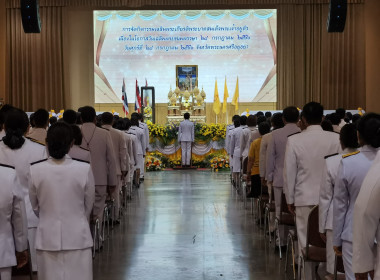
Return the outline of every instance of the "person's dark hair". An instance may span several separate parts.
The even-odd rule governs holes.
[[[139,113],[138,112],[134,112],[131,114],[131,118],[134,117],[138,119],[139,119]]]
[[[114,118],[112,114],[113,113],[108,112],[104,112],[103,114],[102,112],[101,119],[101,123],[104,125],[112,125]]]
[[[123,119],[124,123],[125,130],[129,130],[129,129],[131,126],[131,122],[129,118],[125,118]]]
[[[358,148],[359,144],[358,145],[357,131],[356,126],[352,124],[347,124],[343,126],[340,132],[340,140],[342,144],[343,144],[345,148]]]
[[[240,117],[240,124],[242,125],[246,125],[247,123],[247,116],[244,115]]]
[[[57,118],[58,117],[53,116],[49,118],[49,124],[52,125],[58,121]]]
[[[63,119],[66,123],[71,125],[76,124],[77,118],[77,112],[71,109],[68,109],[64,111],[63,115]]]
[[[96,125],[97,127],[101,127],[102,123],[102,115],[100,114],[96,116]]]
[[[343,108],[338,108],[337,110],[336,108],[336,113],[340,119],[344,119],[346,114],[346,110]]]
[[[270,111],[266,111],[268,112],[265,112],[265,116],[267,119],[272,117],[272,113]]]
[[[358,114],[354,114],[352,117],[352,123],[356,124],[361,118],[362,117]]]
[[[114,115],[113,118],[113,127],[116,128],[116,125],[120,118],[118,115]]]
[[[297,123],[299,119],[299,110],[294,106],[288,106],[290,107],[286,107],[283,111],[283,116],[284,120],[288,123]]]
[[[83,138],[81,130],[77,125],[73,124],[71,125],[70,126],[72,130],[74,143],[74,144],[80,146],[82,143],[82,136]]]
[[[141,121],[143,121],[143,114],[141,113],[138,114],[138,119]]]
[[[281,113],[275,113],[271,118],[271,122],[274,130],[277,129],[284,127],[283,116],[283,114]]]
[[[346,112],[346,117],[344,118],[350,121],[352,120],[352,116],[353,116],[351,112]]]
[[[132,127],[133,126],[139,126],[138,119],[136,116],[132,116],[130,122]]]
[[[235,128],[240,127],[240,117],[239,119],[235,119],[234,124],[234,126]]]
[[[7,113],[11,110],[15,108],[14,107],[8,104],[3,105],[0,109],[0,131],[2,130],[2,126],[4,125]]]
[[[80,108],[81,118],[83,123],[89,123],[89,122],[93,123],[96,117],[96,112],[94,108],[90,106],[85,106]]]
[[[257,117],[262,116],[264,116],[264,113],[262,111],[258,111],[256,115]]]
[[[359,134],[361,138],[362,139],[363,139],[365,143],[375,148],[376,148],[380,147],[380,115],[375,113],[367,113],[359,120],[357,128]]]
[[[77,112],[77,116],[76,123],[78,125],[84,124],[83,123],[81,116],[81,113],[79,112]]]
[[[266,122],[268,120],[264,117],[266,116],[261,115],[259,116],[257,116],[257,125],[258,125],[263,122]]]
[[[4,125],[6,134],[2,139],[5,145],[6,145],[13,150],[21,148],[25,141],[24,135],[27,131],[29,126],[29,121],[28,117],[26,113],[20,109],[14,108],[7,113]]]
[[[71,147],[73,140],[73,131],[71,127],[67,123],[63,122],[57,122],[48,129],[46,141],[49,155],[55,159],[62,159],[69,151]]]
[[[247,123],[248,127],[256,127],[257,123],[257,117],[254,115],[249,115],[247,118]]]
[[[29,117],[29,121],[32,128],[36,127],[35,126],[34,117],[34,113],[31,113]]]
[[[38,109],[38,110],[34,112],[34,122],[36,127],[39,128],[44,128],[47,126],[49,119],[49,113],[47,110],[43,109]]]
[[[263,122],[259,124],[258,129],[261,136],[262,136],[270,132],[270,126],[267,122]]]
[[[184,119],[188,119],[186,120],[190,119],[190,114],[189,113],[185,113],[184,115]]]
[[[232,122],[233,122],[237,119],[238,119],[240,120],[240,116],[238,115],[234,115],[232,118]]]
[[[339,125],[341,120],[338,114],[336,113],[332,113],[331,115],[330,113],[329,120],[331,121],[332,125]]]
[[[303,108],[303,116],[306,120],[309,125],[320,125],[322,121],[323,113],[324,109],[322,105],[320,103],[314,102],[308,102]]]
[[[125,122],[124,120],[119,118],[114,124],[114,128],[122,131],[126,130]]]
[[[331,121],[327,119],[326,119],[321,122],[321,126],[324,131],[328,131],[332,132],[334,131],[333,128]]]

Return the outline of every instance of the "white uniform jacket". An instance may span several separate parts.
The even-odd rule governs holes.
[[[273,182],[273,186],[278,187],[283,187],[284,183],[283,177],[284,165],[285,153],[288,136],[296,133],[300,132],[299,127],[295,124],[289,123],[282,128],[275,130],[271,133],[272,137],[268,147],[266,166],[266,175],[268,182]]]
[[[84,123],[81,128],[83,137],[81,147],[89,150],[91,155],[91,165],[95,180],[95,185],[102,186],[116,186],[116,162],[114,154],[113,146],[110,134],[106,129],[96,127],[94,123]]]
[[[353,251],[352,268],[354,273],[364,273],[375,269],[375,280],[380,279],[380,247],[375,242],[375,238],[379,243],[380,237],[380,172],[380,152],[378,152],[377,156],[373,163],[373,164],[364,180],[360,191],[355,203],[353,221]]]
[[[130,167],[134,167],[137,163],[138,142],[137,137],[133,134],[132,134],[127,131],[125,131],[125,136],[127,140],[127,148],[128,150]]]
[[[251,141],[252,136],[253,132],[258,131],[256,127],[246,127],[246,128],[242,130],[242,133],[240,139],[240,150],[241,154],[240,156],[244,158],[248,156],[250,145],[254,139]],[[259,133],[257,138],[260,137]]]
[[[262,136],[262,139],[260,147],[259,165],[260,177],[263,178],[267,178],[266,164],[268,156],[268,146],[272,139],[272,132],[270,133],[268,133]]]
[[[194,123],[188,120],[185,120],[180,123],[178,134],[178,142],[194,142]]]
[[[93,243],[88,220],[93,207],[95,196],[95,187],[93,174],[90,164],[75,160],[66,155],[62,160],[56,160],[51,158],[36,163],[30,166],[30,198],[34,211],[38,214],[40,219],[36,233],[35,245],[36,249],[49,251],[72,250],[83,249],[92,247]]]
[[[147,149],[149,145],[149,129],[147,124],[139,121],[139,127],[142,128],[143,128],[144,132],[146,147]]]
[[[68,153],[71,158],[73,158],[89,162],[90,164],[91,160],[91,156],[90,151],[84,148],[79,146],[80,145],[73,145]]]
[[[17,177],[23,193],[24,197],[28,223],[28,228],[33,228],[37,227],[38,223],[38,219],[32,209],[29,197],[29,178],[30,164],[36,161],[42,160],[47,158],[47,151],[45,146],[41,144],[36,143],[26,138],[22,147],[18,149],[12,150],[1,141],[0,144],[0,161],[15,167]]]
[[[229,124],[231,125],[227,125],[226,130],[225,148],[227,152],[228,153],[229,153],[229,149],[230,135],[231,131],[235,128],[234,125],[235,124]]]
[[[0,176],[1,180],[0,195],[0,268],[15,266],[17,263],[15,253],[15,251],[21,252],[27,250],[27,241],[28,231],[24,197],[19,186],[17,188],[18,182],[14,167],[0,164]]]
[[[129,130],[128,129],[128,133],[135,135],[138,141],[138,147],[137,154],[141,155],[145,155],[146,153],[146,146],[144,132],[142,128],[135,126],[131,126]]]
[[[32,132],[27,135],[27,137],[35,140],[41,143],[46,144],[47,130],[44,128],[34,128]]]
[[[354,205],[364,179],[368,172],[377,153],[377,149],[371,147],[366,145],[361,148],[360,152],[356,152],[356,154],[343,158],[340,164],[337,177],[335,183],[333,203],[333,246],[341,246],[343,241],[347,241],[352,242],[353,238],[353,229],[352,225]]]
[[[296,206],[308,206],[317,205],[319,202],[320,187],[322,179],[322,174],[325,167],[325,156],[335,153],[339,153],[341,151],[339,135],[333,132],[323,131],[320,125],[312,125],[302,132],[288,137],[288,140],[285,154],[284,171],[284,191],[288,204],[293,204]]]
[[[240,138],[242,134],[243,129],[244,129],[248,126],[242,126],[235,128],[231,133],[231,141],[229,145],[230,145],[230,155],[234,156],[235,157],[239,157],[241,156],[240,147]]]
[[[127,159],[126,161],[127,156],[127,152],[126,139],[124,133],[120,131],[115,129],[110,125],[103,125],[102,127],[108,130],[110,134],[112,140],[115,158],[116,160],[116,174],[121,176],[122,172],[127,171]]]

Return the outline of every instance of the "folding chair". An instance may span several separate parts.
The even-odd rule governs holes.
[[[298,241],[296,228],[294,229],[289,231],[287,239],[287,248],[286,252],[285,269],[286,279],[291,280],[289,279],[296,280],[296,245]]]
[[[345,273],[342,256],[339,256],[335,255],[334,271],[334,275],[327,275],[325,278],[325,280],[346,280]]]
[[[274,193],[272,190],[269,202],[265,205],[264,216],[264,228],[265,238],[266,240],[267,231],[268,229],[269,235],[269,243],[271,243],[272,239],[271,233],[270,230],[270,217],[271,213],[275,213],[275,206],[274,197]]]
[[[96,250],[96,248],[100,248],[100,226],[99,219],[96,219],[94,223],[93,221],[90,225],[91,231],[93,238],[93,250],[92,254],[93,258],[95,258]]]
[[[318,205],[314,206],[309,214],[307,226],[306,247],[301,250],[302,253],[300,257],[301,259],[301,264],[302,268],[303,278],[305,278],[305,262],[318,262],[316,263],[326,262],[326,244],[320,235],[319,230],[319,220]]]

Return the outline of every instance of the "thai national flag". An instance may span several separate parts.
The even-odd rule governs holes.
[[[136,110],[139,114],[141,110],[141,99],[138,83],[136,78],[136,89],[135,104],[135,112]]]
[[[123,77],[122,93],[123,106],[123,110],[126,116],[127,114],[128,116],[129,112],[127,96],[125,88],[125,82]]]

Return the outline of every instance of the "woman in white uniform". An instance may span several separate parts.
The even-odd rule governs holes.
[[[368,172],[377,153],[380,144],[377,138],[377,133],[380,128],[380,115],[371,113],[362,117],[358,124],[358,138],[359,144],[363,147],[359,151],[345,155],[343,155],[338,172],[337,178],[335,184],[333,202],[333,241],[334,251],[338,254],[342,254],[345,271],[346,280],[356,280],[352,270],[353,234],[353,213],[354,205],[359,193],[364,179]]]
[[[72,159],[67,155],[73,143],[73,137],[71,127],[65,123],[56,123],[49,128],[47,135],[47,145],[50,157],[46,160],[38,161],[30,166],[30,200],[34,211],[39,217],[39,221],[36,234],[37,261],[39,269],[38,280],[72,280],[76,279],[87,280],[93,279],[92,268],[92,259],[91,248],[93,244],[89,223],[89,217],[93,207],[95,196],[95,188],[93,174],[89,163]]]

